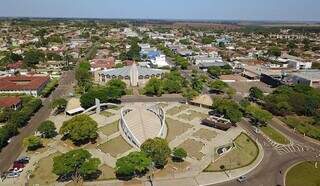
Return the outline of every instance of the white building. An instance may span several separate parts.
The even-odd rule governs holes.
[[[158,67],[162,67],[169,66],[169,65],[166,61],[166,56],[162,54],[159,54],[161,55],[155,57],[155,59],[151,59],[151,63],[156,66]]]

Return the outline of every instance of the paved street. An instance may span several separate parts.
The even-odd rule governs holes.
[[[19,135],[13,137],[11,142],[4,148],[2,150],[0,154],[0,171],[2,172],[7,170],[17,158],[23,150],[23,145],[22,143],[24,138],[29,136],[33,134],[42,121],[46,120],[49,116],[51,111],[50,103],[53,99],[65,96],[70,92],[71,92],[73,88],[73,84],[75,80],[74,73],[73,71],[67,71],[69,72],[64,72],[61,78],[59,85],[51,95],[51,96],[43,101],[43,107],[32,117],[27,126],[21,129]]]

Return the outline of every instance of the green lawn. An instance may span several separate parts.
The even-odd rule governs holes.
[[[286,186],[319,186],[320,184],[320,162],[318,162],[318,168],[315,168],[315,162],[303,162],[295,166],[289,170],[286,176]]]
[[[189,108],[187,105],[179,105],[181,106],[176,106],[170,109],[166,112],[167,114],[172,116],[177,114]]]
[[[101,151],[105,153],[109,153],[111,156],[116,157],[129,150],[133,147],[127,143],[121,136],[117,136],[119,137],[114,138],[107,142],[99,145],[98,147]]]
[[[283,144],[289,144],[290,142],[286,137],[279,132],[273,128],[269,126],[264,126],[266,127],[260,127],[260,130],[272,140],[276,142],[276,143]]]
[[[40,160],[35,170],[33,171],[31,177],[30,175],[29,185],[53,185],[58,177],[58,176],[53,173],[52,174],[53,162],[53,158],[62,154],[59,152],[57,152],[53,154]]]
[[[251,164],[257,158],[259,151],[259,150],[256,144],[247,134],[243,133],[242,132],[234,141],[235,147],[229,152],[214,162],[209,165],[204,171],[209,172],[214,172],[223,171],[219,168],[223,165],[224,166],[226,170],[231,170],[247,166]]]
[[[195,118],[204,119],[208,117],[208,114],[203,113],[192,110],[188,110],[187,113],[182,114],[181,113],[178,117],[182,119],[184,119],[188,121],[191,121],[195,119]]]
[[[103,164],[103,165],[99,167],[100,172],[101,170],[101,174],[98,178],[98,180],[109,180],[116,179],[115,170],[111,167],[107,165]]]
[[[119,131],[118,126],[119,121],[118,120],[114,122],[106,125],[100,128],[99,127],[99,131],[103,133],[104,135],[109,136]]]
[[[189,124],[181,122],[177,120],[172,119],[167,117],[166,119],[166,123],[168,128],[167,133],[166,140],[169,142],[176,138],[178,136],[182,134],[191,128],[193,127]]]

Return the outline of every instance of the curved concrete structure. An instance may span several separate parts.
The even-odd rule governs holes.
[[[121,109],[120,127],[124,136],[130,143],[135,145],[136,147],[140,147],[143,142],[151,138],[160,137],[164,138],[166,134],[165,114],[162,108],[158,106],[154,106],[147,108],[142,104],[134,104],[134,106],[129,107]]]

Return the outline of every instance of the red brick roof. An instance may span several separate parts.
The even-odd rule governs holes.
[[[23,63],[22,61],[17,61],[17,62],[9,64],[6,66],[8,69],[17,69],[22,67]]]
[[[112,57],[105,59],[93,59],[91,65],[91,67],[96,68],[112,68],[114,67],[115,59]]]
[[[0,107],[9,107],[20,104],[21,103],[21,99],[18,97],[2,97],[4,98],[0,98]]]
[[[12,77],[8,77],[0,78],[0,91],[19,90],[37,90],[42,86],[46,84],[49,80],[49,77],[47,76],[10,76]]]

